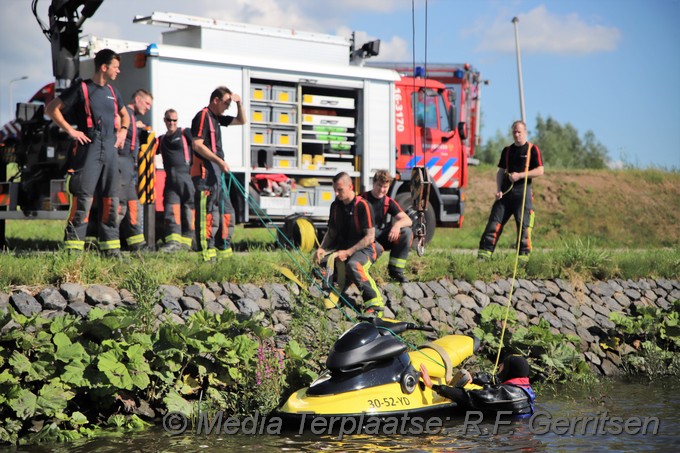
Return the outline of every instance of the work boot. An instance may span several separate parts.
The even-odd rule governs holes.
[[[482,250],[480,249],[477,256],[478,260],[484,261],[489,260],[492,256],[492,252],[491,252],[487,250]]]
[[[102,250],[101,253],[103,257],[108,258],[118,259],[118,260],[122,259],[122,255],[120,249],[115,248],[117,249]]]
[[[400,283],[407,283],[409,282],[408,278],[404,275],[403,270],[395,268],[389,268],[388,271],[389,276],[391,279]]]
[[[145,242],[140,243],[128,245],[128,250],[132,252],[139,251],[146,251],[149,249],[148,248]]]
[[[184,249],[180,243],[175,241],[171,241],[159,247],[159,251],[165,253],[173,253],[178,252]]]

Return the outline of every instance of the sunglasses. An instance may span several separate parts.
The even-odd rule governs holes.
[[[175,119],[165,118],[164,120],[167,122],[176,122],[179,120]]]

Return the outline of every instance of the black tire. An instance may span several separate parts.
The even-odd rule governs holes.
[[[395,200],[410,217],[415,225],[417,212],[413,208],[413,203],[409,192],[402,192],[396,195]],[[425,214],[426,229],[425,242],[426,244],[430,242],[434,236],[436,224],[436,215],[431,203],[429,203]],[[414,248],[416,244],[414,240]]]

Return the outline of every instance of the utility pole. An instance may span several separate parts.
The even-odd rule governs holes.
[[[526,120],[524,102],[523,85],[521,63],[520,48],[518,30],[518,25],[519,20],[517,17],[513,17],[512,22],[514,24],[516,52],[518,75],[520,106],[521,119],[526,125]]]

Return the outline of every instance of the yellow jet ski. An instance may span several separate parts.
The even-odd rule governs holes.
[[[286,424],[301,426],[319,417],[388,417],[404,415],[426,417],[442,414],[452,415],[456,407],[454,402],[437,394],[420,382],[420,365],[425,363],[434,384],[445,384],[451,382],[454,368],[477,351],[480,342],[473,337],[462,335],[448,335],[421,346],[418,350],[407,352],[407,347],[396,335],[408,330],[434,331],[430,326],[421,327],[411,323],[379,318],[363,318],[364,320],[343,333],[335,343],[326,361],[327,369],[310,386],[294,392],[288,399],[273,415],[281,417]],[[465,388],[481,388],[473,384],[467,384]]]

